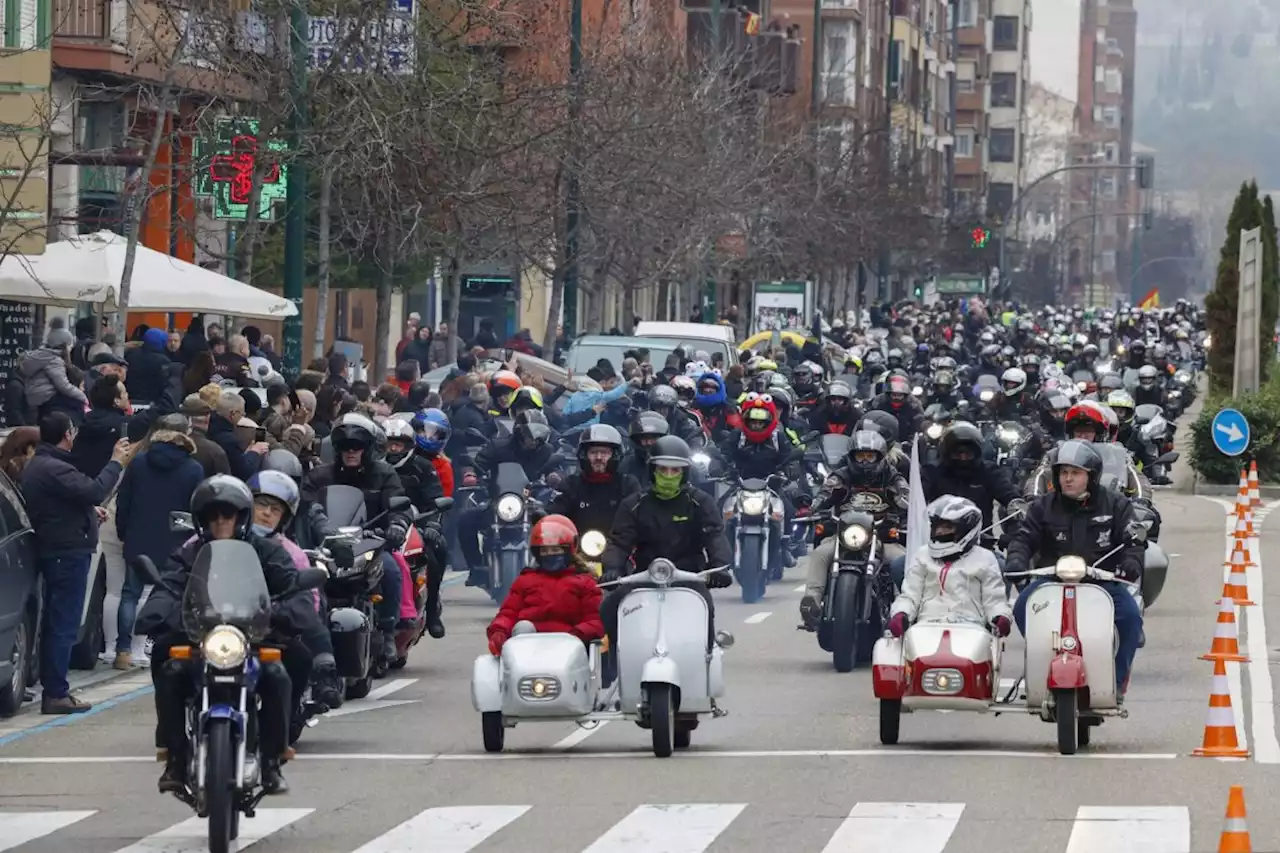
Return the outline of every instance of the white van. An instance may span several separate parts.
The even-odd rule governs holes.
[[[661,339],[695,344],[697,349],[704,349],[711,353],[721,352],[724,357],[726,366],[737,364],[736,347],[736,330],[731,326],[726,325],[664,321],[642,321],[636,324],[632,334],[636,337]]]

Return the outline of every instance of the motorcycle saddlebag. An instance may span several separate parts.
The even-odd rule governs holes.
[[[372,627],[364,613],[353,608],[337,608],[330,612],[329,627],[338,674],[345,678],[359,678],[365,675],[366,662],[369,658],[369,648],[371,641]]]

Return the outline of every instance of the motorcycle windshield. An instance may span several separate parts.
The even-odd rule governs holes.
[[[499,463],[493,479],[493,491],[498,495],[512,493],[522,495],[529,482],[529,478],[520,464],[512,462]]]
[[[1128,454],[1122,445],[1114,444],[1096,444],[1092,445],[1101,458],[1103,463],[1100,482],[1105,487],[1123,491],[1128,484],[1129,464]]]
[[[1135,408],[1134,413],[1134,418],[1137,423],[1142,424],[1148,423],[1163,415],[1162,407],[1156,404],[1143,404]]]
[[[364,493],[356,487],[343,485],[331,485],[325,489],[325,512],[333,528],[350,526],[363,527],[368,514]]]
[[[833,469],[841,465],[847,454],[852,442],[851,436],[840,434],[825,434],[820,437],[819,446],[823,462],[829,469]]]
[[[198,553],[188,577],[182,600],[182,622],[184,630],[192,641],[199,642],[212,629],[221,625],[234,626],[243,632],[250,642],[261,642],[270,630],[271,598],[260,561],[254,548],[246,542],[237,539],[208,542]]]

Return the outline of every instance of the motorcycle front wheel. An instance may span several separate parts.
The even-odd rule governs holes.
[[[741,590],[743,604],[754,604],[762,598],[767,581],[767,567],[765,563],[766,557],[763,546],[763,539],[757,535],[748,535],[740,537],[740,546],[737,577]]]
[[[862,594],[863,585],[859,576],[852,572],[842,572],[837,577],[832,589],[832,647],[833,661],[836,671],[843,673],[851,672],[855,666],[858,641],[858,627],[861,610],[860,598]]]
[[[237,834],[237,819],[235,797],[235,778],[236,753],[231,721],[224,719],[211,719],[206,730],[206,759],[204,789],[208,814],[208,841],[210,853],[229,853],[232,842]]]

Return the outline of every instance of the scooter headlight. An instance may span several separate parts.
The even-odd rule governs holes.
[[[957,669],[944,668],[927,670],[922,676],[921,683],[925,693],[937,695],[954,695],[960,693],[964,686],[964,678],[962,673]]]
[[[758,516],[764,514],[767,506],[767,496],[759,492],[751,492],[742,494],[739,506],[741,514],[749,516]]]
[[[939,424],[935,423],[930,425],[926,430],[926,436],[931,440],[939,440],[943,433],[943,427]]]
[[[1066,556],[1059,559],[1056,565],[1056,574],[1059,580],[1068,583],[1079,583],[1087,576],[1088,567],[1084,560],[1077,556]]]
[[[603,554],[607,543],[606,537],[600,532],[595,530],[591,530],[584,534],[581,540],[581,550],[586,556],[593,557],[598,557]]]
[[[561,686],[558,679],[548,676],[531,676],[520,679],[518,683],[518,692],[521,699],[528,700],[552,700],[558,697],[561,691]]]
[[[675,566],[671,561],[661,558],[655,560],[649,565],[648,572],[650,579],[655,583],[661,585],[665,585],[671,582],[675,572]]]
[[[859,550],[865,546],[870,538],[870,532],[864,527],[860,525],[849,525],[842,530],[841,535],[841,540],[844,546],[852,550]]]
[[[206,662],[215,669],[228,670],[241,666],[246,660],[249,646],[245,635],[238,629],[232,626],[224,625],[213,629],[204,639],[202,645],[202,653]]]
[[[508,494],[503,496],[498,500],[495,511],[498,520],[508,523],[513,522],[520,518],[524,511],[524,502],[518,495]]]

